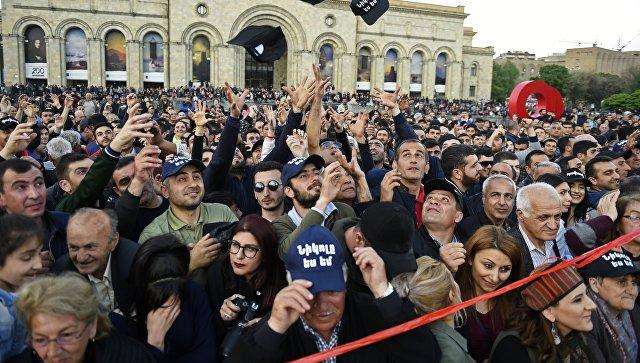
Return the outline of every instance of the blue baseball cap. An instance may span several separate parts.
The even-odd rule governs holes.
[[[200,161],[189,158],[182,156],[177,156],[170,159],[165,160],[162,170],[162,179],[164,180],[167,178],[177,174],[185,167],[189,165],[192,165],[196,167],[201,171],[205,170],[205,165]]]
[[[344,250],[342,245],[328,229],[318,225],[314,225],[302,231],[293,242],[285,256],[285,266],[290,275],[292,280],[301,279],[311,281],[313,284],[310,289],[311,294],[316,294],[323,291],[345,291],[345,280],[343,268],[345,261]]]
[[[281,179],[284,186],[292,178],[298,175],[307,164],[313,164],[316,168],[321,169],[325,166],[324,160],[320,155],[313,154],[306,157],[300,157],[292,159],[288,163],[283,166],[282,175]]]

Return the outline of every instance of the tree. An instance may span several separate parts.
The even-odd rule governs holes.
[[[621,93],[615,94],[603,100],[602,107],[609,110],[624,110],[635,111],[640,110],[640,89],[639,89],[630,94],[628,93]]]
[[[516,66],[512,62],[508,61],[503,64],[494,64],[493,71],[491,98],[494,100],[503,102],[509,96],[516,84],[517,79],[519,75],[519,72]]]
[[[624,73],[622,77],[626,85],[627,91],[632,92],[640,88],[640,66],[635,66],[627,69]]]
[[[571,101],[576,102],[583,101],[599,105],[603,99],[614,94],[620,93],[624,91],[624,82],[621,77],[616,75],[601,73],[596,74],[584,72],[577,72],[571,74],[568,84],[566,97]]]
[[[566,67],[558,65],[546,65],[541,67],[539,72],[540,78],[550,85],[556,88],[563,95],[561,96],[566,96],[569,88],[569,83],[571,75]]]

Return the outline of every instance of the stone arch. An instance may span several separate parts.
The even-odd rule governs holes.
[[[73,18],[70,19],[66,19],[59,24],[55,30],[54,35],[61,38],[65,37],[68,30],[72,28],[76,27],[84,31],[86,37],[89,39],[94,37],[93,31],[89,25],[85,22],[79,19]]]
[[[246,26],[261,23],[271,25],[278,25],[282,27],[287,43],[289,49],[300,50],[307,49],[307,41],[304,29],[297,18],[283,8],[271,5],[258,5],[248,9],[238,16],[235,21],[230,30],[229,39],[232,39],[240,30]]]
[[[98,39],[104,40],[107,33],[112,30],[117,30],[121,32],[125,37],[125,41],[130,41],[134,40],[132,33],[128,26],[120,22],[110,21],[112,22],[107,22],[101,25],[96,32],[96,36],[100,37]]]
[[[409,50],[408,57],[412,57],[415,52],[420,51],[423,53],[425,63],[428,60],[433,59],[433,55],[431,51],[427,46],[420,44],[416,44]]]
[[[34,16],[28,16],[20,19],[15,23],[11,33],[21,36],[23,36],[24,32],[26,28],[32,25],[36,25],[43,29],[44,33],[45,33],[45,37],[52,37],[54,34],[50,25],[43,18]]]
[[[447,55],[449,63],[450,62],[456,62],[457,58],[455,53],[450,47],[444,46],[439,48],[433,53],[434,55],[434,59],[437,59],[437,57],[440,53],[444,53]]]
[[[338,35],[334,33],[324,33],[320,35],[315,39],[312,50],[317,53],[318,51],[323,44],[328,43],[332,45],[337,52],[342,53],[346,52],[347,48],[346,44],[342,38]]]
[[[407,57],[407,53],[405,48],[400,44],[396,42],[392,42],[387,44],[384,48],[382,53],[382,57],[385,57],[388,50],[391,49],[395,49],[398,53],[398,57],[400,58]]]
[[[358,54],[359,50],[364,47],[365,47],[369,48],[371,52],[373,57],[378,57],[382,55],[380,51],[380,49],[375,42],[368,40],[364,40],[359,42],[356,46],[356,52],[354,53]]]
[[[212,47],[219,44],[223,43],[223,39],[220,32],[212,25],[208,23],[202,22],[197,22],[188,26],[183,32],[181,36],[181,41],[186,45],[190,46],[196,36],[200,35],[204,35],[208,37]]]
[[[165,44],[168,39],[168,34],[165,28],[159,25],[151,23],[149,23],[140,27],[137,31],[135,35],[135,39],[140,42],[142,42],[144,37],[147,33],[154,32],[160,35],[160,36]]]

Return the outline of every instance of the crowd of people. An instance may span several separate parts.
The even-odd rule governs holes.
[[[0,360],[10,362],[282,362],[321,352],[492,291],[591,250],[640,227],[640,115],[624,110],[607,112],[577,107],[558,115],[533,108],[529,117],[507,116],[505,104],[426,99],[378,89],[366,94],[337,93],[315,67],[299,84],[273,90],[195,85],[163,90],[13,86],[1,88],[0,117]],[[326,360],[330,362],[637,362],[640,319],[636,302],[640,269],[640,237],[581,268],[566,267],[533,280],[522,287],[458,311],[440,320]]]

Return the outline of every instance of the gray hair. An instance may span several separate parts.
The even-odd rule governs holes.
[[[72,146],[80,145],[81,141],[81,134],[74,130],[65,130],[60,133],[60,137],[61,137],[69,141]]]
[[[529,216],[532,210],[532,199],[537,198],[541,200],[555,200],[559,204],[561,203],[560,196],[554,187],[546,183],[536,182],[523,187],[518,190],[516,198],[516,210],[519,210],[523,212],[525,216]]]
[[[47,152],[50,158],[55,161],[59,160],[62,156],[68,154],[72,152],[72,146],[70,142],[64,138],[60,137],[55,137],[49,141],[46,145]]]
[[[482,192],[483,196],[485,194],[489,184],[494,181],[497,180],[502,180],[507,181],[514,191],[514,193],[517,189],[515,182],[510,178],[504,175],[500,174],[495,174],[497,175],[492,175],[490,176],[483,182],[482,187]]]
[[[69,225],[76,219],[81,218],[85,219],[98,216],[106,216],[109,221],[109,241],[112,242],[118,237],[118,219],[116,213],[112,210],[100,210],[100,209],[84,207],[84,208],[77,209],[69,219]]]
[[[534,172],[541,168],[550,167],[556,169],[556,170],[559,175],[562,171],[561,172],[561,168],[557,163],[549,161],[545,161],[538,163],[534,168]]]

